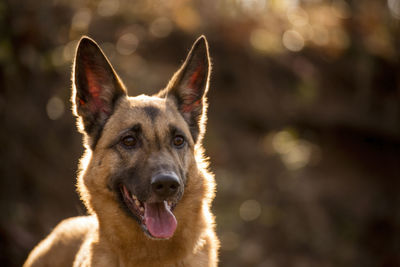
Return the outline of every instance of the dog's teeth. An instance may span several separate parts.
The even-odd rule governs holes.
[[[138,198],[136,196],[132,194],[132,199],[136,200]]]
[[[135,202],[136,206],[140,207],[140,204],[139,200],[135,199]]]
[[[143,207],[139,207],[139,210],[142,212],[144,212],[144,208]]]

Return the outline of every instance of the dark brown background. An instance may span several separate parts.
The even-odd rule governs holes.
[[[152,0],[142,1],[112,0],[91,1],[65,0],[43,1],[6,1],[0,2],[0,115],[2,124],[0,134],[0,266],[20,266],[33,246],[46,235],[61,219],[86,213],[74,190],[77,163],[82,152],[81,139],[70,111],[70,71],[75,44],[82,34],[87,34],[99,42],[128,87],[131,95],[154,93],[163,87],[184,58],[193,41],[203,32],[208,38],[214,67],[209,95],[209,121],[205,144],[219,186],[213,209],[217,217],[217,230],[222,242],[220,266],[300,267],[307,266],[400,266],[400,211],[399,207],[400,139],[400,106],[399,45],[400,1],[287,0],[161,1]]]

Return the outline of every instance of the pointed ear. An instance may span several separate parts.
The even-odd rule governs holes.
[[[72,100],[75,114],[79,117],[83,130],[87,135],[90,147],[94,148],[100,136],[104,125],[113,112],[116,103],[119,98],[126,95],[126,90],[104,54],[96,43],[91,39],[87,37],[83,37],[80,41],[77,47],[72,76],[73,84],[73,91]]]
[[[199,136],[201,137],[204,131],[205,115],[207,104],[206,99],[211,69],[211,65],[209,57],[208,46],[207,40],[203,35],[197,39],[183,64],[171,80],[167,88],[162,94],[166,94],[166,98],[172,98],[175,102],[181,114],[188,124],[190,128],[194,142],[198,142]]]

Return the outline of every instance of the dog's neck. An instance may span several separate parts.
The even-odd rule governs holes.
[[[204,231],[192,231],[193,227],[204,229],[206,228],[205,219],[202,212],[196,212],[185,218],[178,218],[179,225],[173,237],[167,240],[158,240],[152,239],[145,234],[140,227],[134,224],[130,223],[130,228],[125,226],[123,221],[112,223],[99,221],[99,236],[98,243],[94,245],[101,251],[110,251],[115,255],[109,255],[114,258],[117,257],[121,266],[136,266],[139,264],[142,266],[164,266],[164,264],[172,264],[184,260],[188,255],[192,255],[201,248],[204,242],[204,237],[198,235]],[[104,249],[106,245],[109,249]],[[122,231],[121,228],[127,229]]]

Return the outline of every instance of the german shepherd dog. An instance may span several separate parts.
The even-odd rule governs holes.
[[[201,36],[194,44],[182,66],[173,76],[165,89],[152,96],[143,95],[129,97],[123,84],[97,44],[88,37],[83,37],[77,47],[72,76],[73,84],[72,102],[79,129],[83,133],[86,150],[80,162],[77,189],[90,215],[66,219],[59,224],[48,237],[39,243],[30,254],[24,266],[99,266],[125,266],[217,266],[219,242],[215,232],[214,217],[210,211],[210,206],[215,194],[214,176],[207,170],[208,166],[203,154],[202,139],[205,129],[207,101],[206,94],[208,89],[211,67],[206,37]]]

